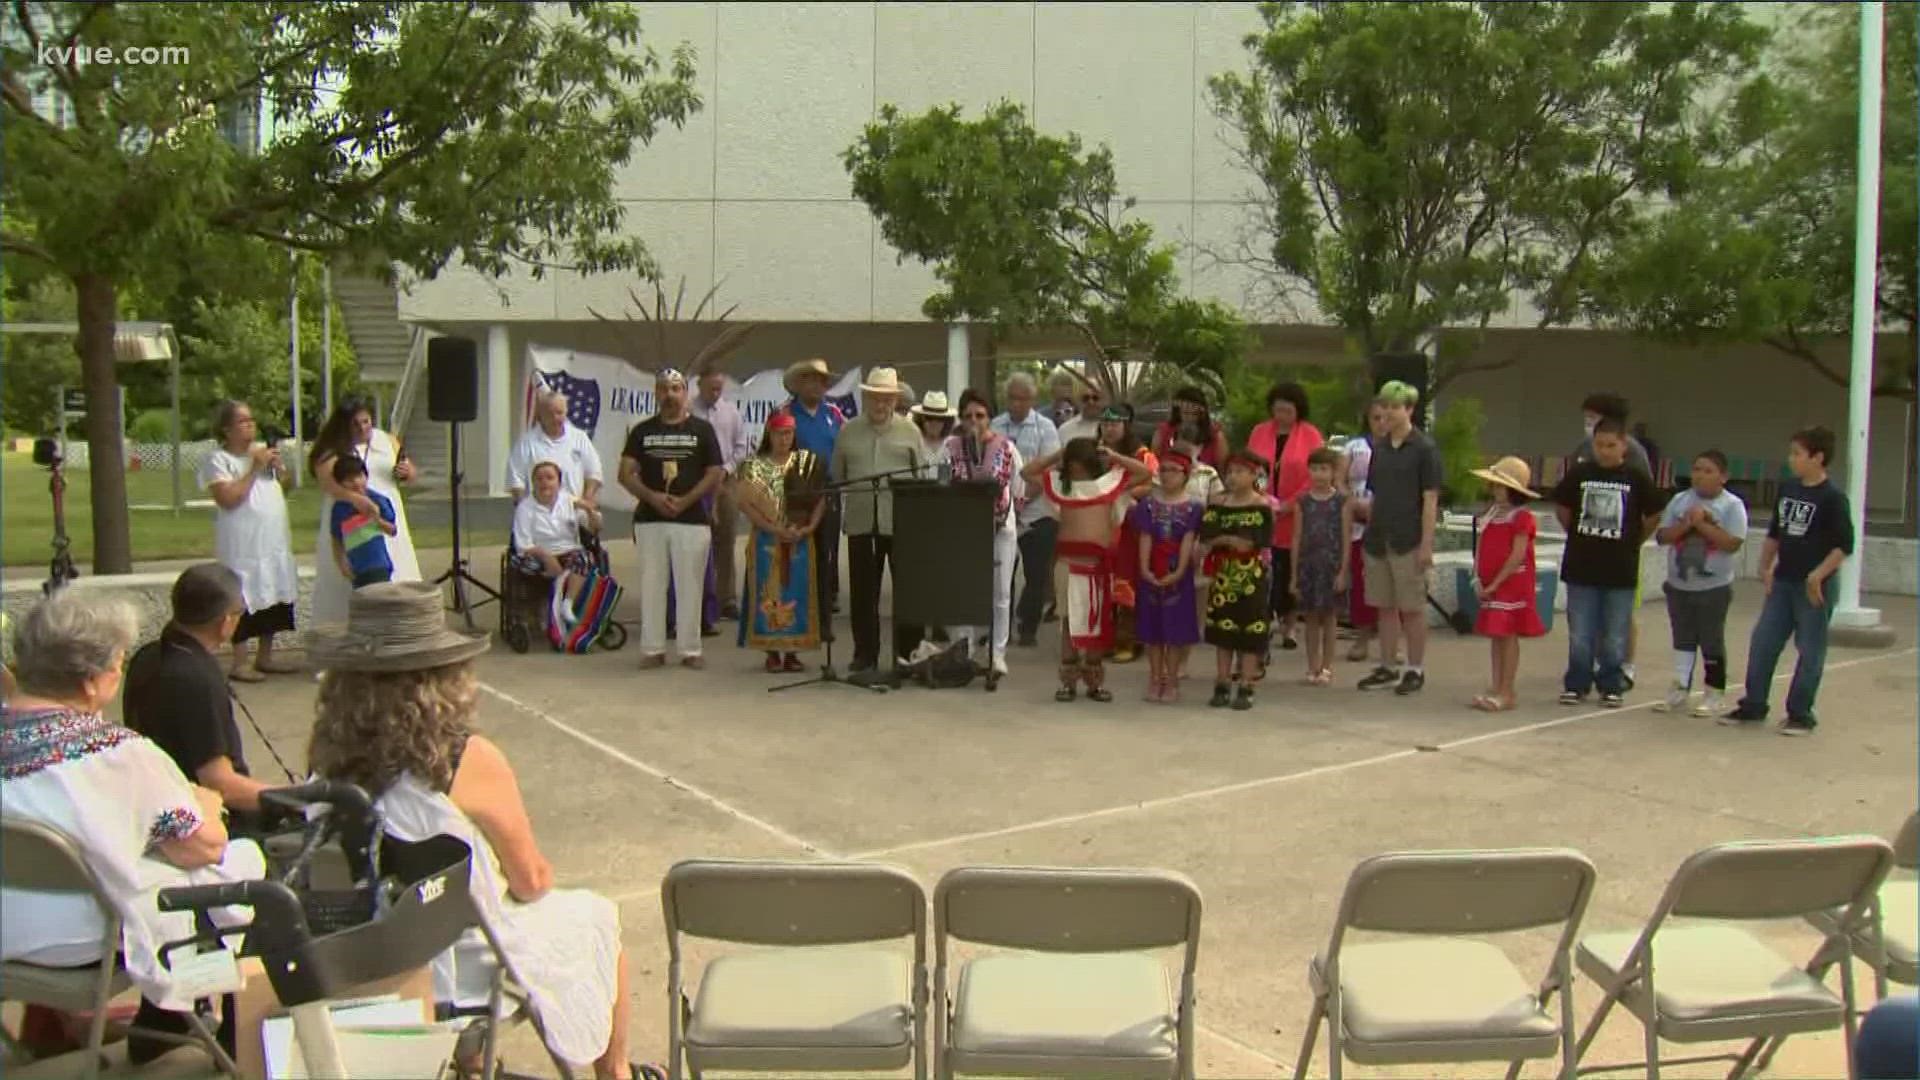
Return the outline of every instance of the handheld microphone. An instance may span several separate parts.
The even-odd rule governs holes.
[[[969,467],[977,468],[980,464],[979,442],[977,436],[970,430],[963,435],[963,445]]]

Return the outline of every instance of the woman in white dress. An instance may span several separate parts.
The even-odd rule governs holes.
[[[371,584],[351,593],[346,628],[315,633],[310,656],[324,670],[308,752],[308,764],[320,776],[353,782],[373,795],[391,833],[410,842],[448,834],[467,842],[473,850],[471,892],[498,938],[509,971],[529,991],[551,1054],[575,1067],[591,1063],[597,1077],[625,1080],[635,1074],[627,1060],[628,971],[615,904],[593,892],[555,889],[552,866],[538,847],[512,768],[498,745],[472,731],[478,691],[471,660],[487,651],[491,639],[448,629],[439,590],[422,582]],[[486,1003],[495,958],[477,933],[472,932],[433,964],[437,999],[463,1006]]]
[[[352,584],[341,572],[332,554],[332,541],[328,528],[335,500],[353,500],[363,512],[378,517],[380,512],[366,496],[347,491],[333,479],[333,462],[344,453],[359,457],[368,465],[368,489],[384,496],[394,505],[397,531],[385,541],[393,567],[392,581],[416,581],[421,579],[400,487],[414,477],[415,469],[398,438],[375,427],[371,407],[361,399],[351,397],[335,408],[316,437],[308,458],[309,471],[324,492],[315,541],[315,579],[311,614],[315,623],[337,623],[345,621]]]
[[[292,475],[273,446],[255,446],[256,423],[247,404],[230,400],[221,404],[214,427],[221,444],[204,462],[197,473],[198,485],[216,501],[216,559],[239,576],[247,610],[235,633],[230,678],[240,682],[259,682],[268,674],[291,673],[299,668],[273,659],[274,635],[294,631],[298,584],[284,490]],[[249,639],[258,640],[254,663],[247,667],[243,645]]]
[[[103,711],[119,691],[125,657],[137,634],[137,618],[129,602],[68,588],[42,601],[19,620],[13,636],[17,692],[0,706],[0,806],[8,818],[46,825],[72,840],[123,923],[118,950],[144,1000],[136,1023],[152,1030],[185,1031],[185,1018],[164,1015],[192,1008],[191,993],[182,994],[158,956],[160,945],[189,938],[195,931],[192,912],[161,913],[155,896],[162,887],[259,879],[265,872],[264,857],[251,841],[228,841],[219,794],[191,783],[158,745],[105,717]],[[106,922],[91,898],[83,895],[0,889],[0,958],[65,968],[101,961]],[[167,1046],[135,1040],[128,1047],[136,1063],[149,1059]],[[228,924],[250,917],[247,913],[215,912],[216,921]]]

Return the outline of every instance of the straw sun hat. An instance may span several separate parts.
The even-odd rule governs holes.
[[[928,391],[921,402],[913,406],[909,411],[917,418],[955,419],[957,415],[952,409],[947,395],[941,391]]]
[[[1502,458],[1485,468],[1472,470],[1472,475],[1485,481],[1509,488],[1530,500],[1539,500],[1543,496],[1529,488],[1531,473],[1529,465],[1519,457],[1510,455]]]
[[[354,590],[349,599],[348,620],[344,629],[327,629],[311,632],[308,653],[313,666],[323,670],[392,673],[432,669],[466,661],[487,651],[491,643],[488,634],[470,635],[447,626],[441,590],[422,581],[377,583]]]
[[[783,377],[783,386],[790,393],[794,392],[794,382],[805,375],[817,375],[826,380],[832,380],[831,372],[826,360],[818,358],[811,358],[794,363],[787,368]]]

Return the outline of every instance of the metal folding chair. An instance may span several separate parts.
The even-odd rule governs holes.
[[[1509,1061],[1508,1080],[1514,1080],[1525,1060],[1561,1056],[1563,1080],[1571,1080],[1575,1065],[1571,949],[1596,877],[1587,857],[1567,849],[1391,853],[1362,861],[1349,879],[1328,946],[1310,963],[1309,980],[1315,997],[1295,1073],[1296,1080],[1305,1077],[1322,1018],[1328,1027],[1328,1076],[1340,1080],[1345,1058],[1367,1064]],[[1547,972],[1530,985],[1504,951],[1478,936],[1560,926]],[[1402,935],[1387,941],[1349,944],[1350,930]],[[1557,1015],[1548,1006],[1557,993]]]
[[[1183,875],[1159,870],[976,867],[951,870],[935,891],[935,1063],[941,1080],[963,1073],[1038,1076],[1091,1076],[1191,1080],[1194,1074],[1195,980],[1202,904],[1198,888]],[[955,988],[949,983],[950,943],[956,941],[1019,953],[994,952],[962,963]],[[1176,996],[1165,962],[1155,950],[1182,949]]]
[[[121,958],[122,922],[73,840],[60,831],[44,824],[0,817],[0,829],[4,835],[4,859],[0,859],[0,881],[6,889],[87,896],[99,907],[105,926],[100,945],[101,961],[83,967],[61,968],[11,960],[0,966],[0,999],[91,1015],[86,1051],[89,1059],[83,1075],[90,1080],[99,1074],[109,1002],[132,985]],[[237,1067],[198,1013],[189,1013],[190,1036],[135,1028],[138,1033],[164,1042],[204,1048],[221,1071],[238,1077]],[[19,1052],[18,1044],[0,1028],[10,1052]]]
[[[911,1063],[917,1080],[926,1080],[923,1038],[926,1021],[926,896],[918,882],[905,870],[868,863],[691,860],[672,866],[661,885],[669,953],[668,992],[671,1080],[710,1069],[785,1073],[893,1070]],[[683,937],[765,948],[717,957],[705,965],[690,995],[684,966]],[[911,938],[911,963],[902,949],[871,946]]]
[[[1908,872],[1903,877],[1884,881],[1866,912],[1871,926],[1852,927],[1849,935],[1851,954],[1869,965],[1874,975],[1876,1000],[1887,997],[1889,981],[1912,987],[1920,980],[1920,962],[1916,956],[1916,937],[1920,935],[1920,883],[1913,875],[1920,866],[1920,812],[1907,817],[1893,845],[1893,868]],[[1825,934],[1836,933],[1843,912],[1837,909],[1810,914],[1807,921]]]
[[[1615,1003],[1624,1004],[1643,1024],[1648,1078],[1658,1080],[1661,1039],[1687,1043],[1753,1039],[1742,1054],[1675,1060],[1668,1064],[1733,1058],[1732,1080],[1746,1072],[1767,1042],[1798,1033],[1844,1028],[1850,1076],[1857,1010],[1850,964],[1841,966],[1841,995],[1835,996],[1818,976],[1850,947],[1844,930],[1829,932],[1804,968],[1793,965],[1737,922],[1804,918],[1818,911],[1841,909],[1840,927],[1871,926],[1865,915],[1893,860],[1890,845],[1877,837],[1839,837],[1827,839],[1732,843],[1706,848],[1681,863],[1644,928],[1583,936],[1576,951],[1578,967],[1601,987],[1603,996],[1576,1048],[1582,1058]],[[1674,919],[1700,920],[1686,925],[1669,924]]]

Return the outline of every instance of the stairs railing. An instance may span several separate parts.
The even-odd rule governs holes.
[[[386,420],[385,430],[396,433],[405,432],[425,381],[427,342],[437,334],[420,325],[414,325],[410,328],[410,338],[407,359]]]

